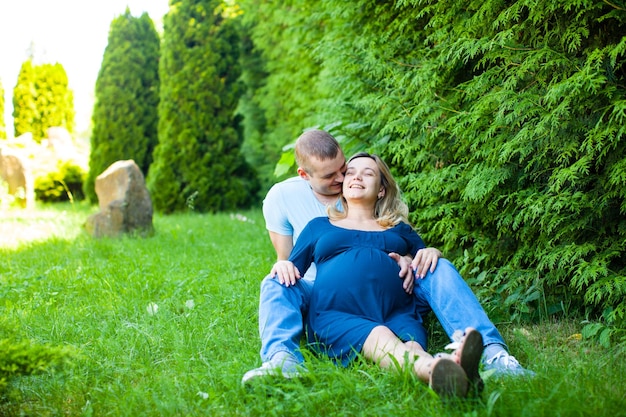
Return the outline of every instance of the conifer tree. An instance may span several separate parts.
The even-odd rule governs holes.
[[[69,87],[69,83],[67,75],[62,65],[58,63],[52,64],[47,63],[35,66],[35,88],[36,94],[35,101],[38,114],[38,117],[33,125],[33,139],[40,140],[46,137],[48,128],[53,127],[63,127],[73,134],[74,128],[74,118],[75,114],[74,107],[73,94]]]
[[[69,83],[65,70],[61,64],[44,64],[33,66],[31,58],[22,64],[16,85],[14,89],[13,101],[14,109],[13,113],[15,136],[21,135],[27,132],[32,132],[33,140],[40,141],[46,136],[48,128],[56,126],[64,127],[72,134],[74,127],[74,111],[73,94],[69,88]]]
[[[160,64],[161,90],[159,109],[159,140],[147,181],[156,209],[167,213],[191,207],[199,211],[216,211],[232,209],[249,204],[254,196],[257,187],[254,173],[241,154],[242,135],[239,120],[234,114],[242,90],[238,81],[240,74],[239,56],[240,46],[237,17],[218,0],[176,0],[170,2],[170,9],[164,20],[164,37]]]
[[[32,62],[30,59],[22,63],[18,77],[18,79],[13,91],[13,110],[14,132],[15,138],[27,132],[32,132],[32,127],[39,117],[36,105],[35,72]]]
[[[5,99],[4,94],[5,92],[2,83],[1,79],[0,82],[0,139],[5,139],[7,138],[6,129],[5,118],[4,114],[5,108]]]
[[[108,42],[96,83],[96,101],[93,112],[93,130],[91,138],[90,168],[84,187],[85,194],[92,202],[97,200],[94,186],[96,177],[115,161],[125,159],[133,159],[146,176],[152,160],[153,150],[158,140],[157,133],[159,89],[158,65],[159,59],[160,39],[148,14],[144,13],[139,17],[133,17],[127,7],[124,14],[117,17],[111,22]]]

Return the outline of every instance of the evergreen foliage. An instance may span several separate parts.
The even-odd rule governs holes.
[[[5,98],[4,96],[5,92],[2,83],[1,79],[0,82],[0,139],[5,139],[7,138],[6,129],[6,125],[4,116],[5,106]]]
[[[82,168],[71,161],[66,161],[58,160],[56,166],[56,170],[51,171],[44,175],[36,177],[34,181],[34,190],[36,199],[43,202],[53,202],[70,201],[72,202],[84,199],[84,195],[83,190],[85,174]]]
[[[27,60],[22,65],[14,92],[13,102],[14,106],[13,117],[16,137],[27,132],[31,132],[35,141],[39,142],[46,137],[48,128],[53,127],[62,127],[72,133],[74,129],[74,119],[75,115],[73,94],[69,87],[69,83],[66,72],[62,65],[58,63],[52,64],[47,63],[34,66],[31,60]]]
[[[153,150],[158,140],[157,132],[158,118],[159,84],[158,66],[159,58],[160,40],[153,23],[148,14],[144,13],[139,17],[133,17],[127,8],[125,13],[115,18],[111,23],[107,45],[96,83],[96,100],[93,113],[93,127],[88,177],[85,182],[85,193],[91,201],[97,201],[94,184],[96,177],[115,161],[130,159],[134,160],[145,175],[152,161]]]
[[[36,97],[37,93],[35,89],[35,72],[31,59],[23,62],[18,75],[18,79],[13,91],[13,106],[14,136],[17,137],[28,132],[32,132],[32,126],[38,118],[38,113],[36,105]]]
[[[581,309],[616,326],[626,327],[626,151],[625,140],[626,98],[626,8],[618,2],[568,0],[563,2],[510,1],[399,0],[388,4],[357,0],[348,6],[332,0],[312,2],[292,1],[285,5],[268,1],[246,2],[245,12],[262,17],[250,35],[263,60],[268,75],[263,83],[261,104],[268,127],[293,121],[307,128],[305,114],[318,113],[317,124],[343,123],[341,132],[354,141],[364,141],[369,149],[379,153],[393,166],[412,210],[412,220],[429,245],[437,246],[458,265],[490,309],[504,306],[513,318],[527,318]],[[310,84],[297,101],[297,110],[286,109],[280,116],[270,110],[294,84],[287,85],[283,65],[294,80],[307,78]],[[311,62],[321,69],[313,76]],[[261,140],[271,140],[269,133],[261,133]],[[305,33],[311,44],[296,35]],[[288,39],[273,44],[279,35]],[[300,61],[302,68],[289,65]],[[284,138],[283,145],[294,139]]]
[[[245,140],[242,144],[242,152],[245,156],[246,161],[258,171],[261,191],[267,189],[268,185],[274,182],[272,172],[274,164],[273,162],[279,153],[279,145],[269,146],[269,141],[264,141],[263,137],[266,133],[266,120],[263,111],[258,102],[259,92],[267,75],[263,68],[263,61],[258,51],[251,40],[249,32],[254,25],[250,22],[243,20],[241,28],[242,38],[241,64],[242,70],[241,79],[244,87],[236,112],[241,117],[242,129]]]
[[[189,207],[202,211],[228,210],[250,204],[257,190],[256,176],[241,154],[242,136],[240,119],[235,112],[241,93],[239,79],[241,71],[239,61],[241,44],[237,11],[225,8],[220,0],[180,0],[171,2],[169,12],[164,19],[164,36],[160,63],[161,89],[159,108],[159,140],[147,180],[156,210],[171,212]]]
[[[246,146],[252,148],[251,156],[253,162],[260,170],[264,192],[274,183],[273,166],[278,159],[285,144],[293,142],[306,128],[320,125],[318,105],[327,95],[321,87],[319,76],[322,69],[319,61],[314,55],[321,36],[321,23],[312,17],[316,7],[314,2],[291,0],[278,4],[271,2],[245,0],[240,3],[246,11],[244,21],[253,44],[246,48],[244,74],[247,90],[247,99],[242,101],[241,111],[246,121]]]
[[[43,138],[47,137],[47,130],[51,127],[64,127],[68,132],[73,133],[75,125],[74,120],[75,115],[73,93],[69,88],[69,82],[65,70],[61,64],[57,63],[53,64],[43,64],[35,67],[36,71],[35,89],[37,93],[36,100],[36,104],[39,116],[35,124],[36,127],[33,132],[33,138]]]
[[[76,353],[74,349],[70,347],[65,347],[37,344],[26,341],[18,341],[7,339],[0,339],[0,399],[3,399],[6,390],[12,380],[20,376],[26,376],[44,372],[60,366],[69,364],[71,359]]]

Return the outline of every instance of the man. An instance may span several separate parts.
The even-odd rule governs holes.
[[[337,141],[327,132],[320,130],[312,130],[304,133],[298,138],[295,148],[298,176],[274,185],[264,199],[263,212],[271,241],[276,251],[278,260],[287,260],[301,231],[313,218],[327,215],[326,206],[336,203],[341,192],[345,169],[345,157]],[[439,259],[440,252],[433,248],[427,248],[418,252],[410,268],[407,261],[397,255],[392,255],[401,268],[400,277],[407,292],[414,292],[422,315],[433,311],[452,341],[456,330],[474,326],[481,334],[484,341],[483,368],[502,375],[510,374],[515,375],[529,374],[508,351],[503,338],[487,316],[474,294],[450,262],[443,258]],[[242,379],[244,383],[258,376],[281,374],[287,378],[298,376],[303,369],[304,359],[300,351],[300,341],[303,334],[303,317],[308,311],[308,304],[315,275],[315,264],[301,277],[292,276],[283,280],[277,278],[275,269],[261,283],[259,314],[259,329],[262,343],[261,352],[262,366],[247,372]]]

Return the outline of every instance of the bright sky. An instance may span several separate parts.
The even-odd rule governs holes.
[[[62,64],[68,76],[70,89],[74,91],[74,102],[76,113],[76,131],[81,134],[89,128],[90,117],[93,106],[95,83],[107,43],[110,24],[115,17],[123,14],[128,6],[133,16],[140,16],[145,10],[154,22],[158,32],[162,31],[162,19],[168,10],[168,0],[0,0],[0,79],[5,92],[5,120],[8,136],[13,137],[12,102],[13,92],[22,63],[28,58],[28,52],[31,42],[34,46],[36,63],[46,62]]]

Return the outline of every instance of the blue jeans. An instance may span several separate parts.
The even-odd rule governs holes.
[[[463,330],[467,327],[474,327],[482,334],[484,346],[495,343],[500,344],[507,347],[501,335],[489,318],[470,288],[460,275],[454,266],[446,259],[440,257],[435,271],[426,275],[424,279],[416,279],[414,290],[417,300],[419,314],[423,316],[432,311],[440,322],[446,334],[451,338],[455,330]]]
[[[494,343],[505,345],[503,338],[490,320],[472,291],[452,264],[445,259],[440,258],[435,272],[427,274],[425,278],[416,280],[414,291],[417,300],[419,313],[423,316],[432,311],[443,326],[445,332],[451,338],[455,330],[463,330],[469,326],[476,328],[482,335],[485,346]],[[262,345],[260,353],[263,362],[268,362],[277,352],[290,352],[302,363],[303,357],[300,351],[300,341],[304,334],[303,327],[304,318],[308,310],[313,281],[306,279],[298,280],[295,286],[286,287],[280,284],[276,278],[267,275],[261,283],[259,314],[259,329]]]

